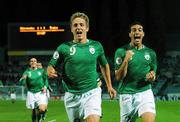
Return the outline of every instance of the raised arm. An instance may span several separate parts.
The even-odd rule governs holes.
[[[20,79],[19,82],[20,85],[25,85],[27,77],[28,76],[24,74]]]
[[[127,53],[126,54],[124,59],[120,67],[118,68],[120,69],[115,70],[115,77],[117,81],[119,81],[125,77],[127,73],[128,63],[130,59],[131,61],[132,56],[134,55],[133,51],[129,50],[125,52]]]

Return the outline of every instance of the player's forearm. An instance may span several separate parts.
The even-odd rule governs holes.
[[[105,68],[104,67],[100,65],[100,69],[103,77],[106,82],[107,80],[105,74]]]
[[[131,50],[127,50],[126,53],[125,57],[122,64],[119,69],[115,71],[115,76],[117,81],[119,81],[123,79],[126,75],[127,73],[128,63],[132,58],[134,54],[135,53]]]
[[[110,88],[112,87],[111,79],[110,70],[109,64],[107,64],[103,67],[101,67],[101,71],[106,82],[107,87]]]
[[[124,60],[121,66],[118,70],[115,71],[115,77],[117,81],[119,81],[125,77],[127,73],[128,63],[128,61]]]
[[[20,79],[19,81],[19,85],[24,85],[25,83],[25,79]]]
[[[24,85],[26,81],[27,76],[24,75],[20,78],[19,83],[20,85]]]

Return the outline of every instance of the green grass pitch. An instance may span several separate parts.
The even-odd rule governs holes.
[[[31,112],[31,110],[28,110],[25,105],[25,101],[17,101],[13,104],[12,105],[11,101],[4,100],[0,100],[0,122],[31,122],[31,116],[30,118]],[[156,122],[176,122],[180,121],[180,101],[158,101],[160,102],[156,102],[156,106],[157,112]],[[64,108],[63,101],[55,100],[56,101],[50,100],[52,101],[49,101],[47,116],[46,120],[42,122],[68,122],[68,119]],[[104,100],[102,106],[103,113],[103,117],[101,120],[101,122],[119,122],[120,119],[119,114],[119,106],[118,101],[114,100],[112,101]],[[140,122],[139,118],[136,122]]]

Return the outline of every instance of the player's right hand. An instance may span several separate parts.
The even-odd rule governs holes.
[[[127,59],[127,61],[131,60],[133,55],[134,55],[134,52],[131,50],[127,50],[125,58],[126,61]]]

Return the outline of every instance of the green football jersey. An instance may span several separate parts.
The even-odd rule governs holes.
[[[118,92],[122,94],[127,94],[125,93],[131,94],[139,92],[144,91],[151,88],[151,83],[147,81],[146,80],[146,74],[150,71],[152,70],[156,72],[157,68],[157,64],[156,53],[151,49],[143,45],[143,48],[139,50],[135,48],[130,46],[130,44],[129,44],[117,49],[115,53],[114,63],[115,65],[115,70],[118,70],[122,63],[125,57],[127,49],[128,50],[132,50],[134,53],[131,60],[128,63],[127,76],[126,74],[125,78],[120,81]]]
[[[83,93],[88,91],[97,87],[97,81],[98,77],[97,66],[98,63],[102,65],[103,66],[107,64],[107,61],[105,57],[104,50],[102,46],[99,42],[92,40],[88,40],[86,44],[78,43],[74,43],[73,41],[62,43],[57,49],[54,53],[52,58],[48,64],[54,67],[55,67],[58,61],[59,61],[64,64],[63,65],[62,77],[63,79],[62,83],[63,83],[64,90],[73,93]]]
[[[20,84],[22,85],[26,84],[27,86],[28,91],[30,91],[34,93],[38,93],[37,92],[41,91],[44,86],[48,87],[48,79],[47,74],[43,68],[36,68],[38,69],[33,70],[29,68],[23,73],[23,75],[27,75],[27,78],[25,79],[20,79]]]

